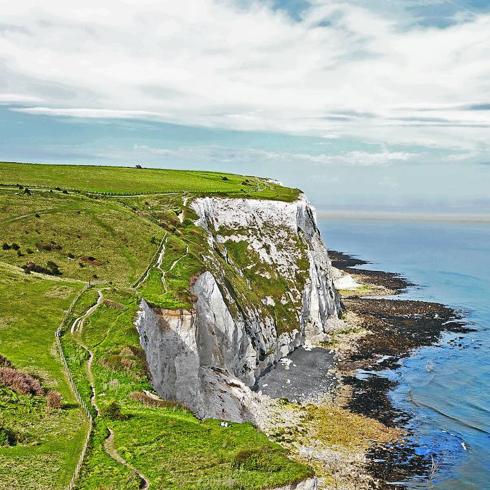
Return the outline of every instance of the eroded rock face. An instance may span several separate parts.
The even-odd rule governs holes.
[[[304,199],[291,203],[245,199],[198,198],[191,205],[199,217],[196,223],[208,231],[209,254],[205,254],[207,271],[199,276],[192,287],[195,300],[193,311],[152,309],[143,300],[136,324],[145,350],[154,387],[162,398],[179,401],[190,408],[199,417],[209,417],[235,421],[256,420],[258,396],[249,389],[266,369],[299,346],[323,339],[328,332],[330,319],[338,317],[339,301],[333,285],[330,262],[317,228],[313,210]]]

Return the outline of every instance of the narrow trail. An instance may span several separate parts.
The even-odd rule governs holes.
[[[162,261],[166,242],[168,237],[168,233],[165,234],[161,241],[156,253],[145,271],[142,275],[132,286],[135,290],[142,284],[146,281],[151,270],[154,266],[154,264]]]
[[[158,267],[161,272],[161,279],[162,285],[165,291],[167,291],[166,276],[167,273],[172,271],[179,261],[186,257],[188,255],[189,251],[189,247],[187,244],[185,254],[182,255],[175,260],[173,262],[167,271],[165,271],[161,266],[161,262],[159,267]]]
[[[86,368],[91,393],[90,398],[90,402],[94,409],[97,417],[100,415],[100,410],[98,405],[95,384],[95,377],[92,369],[94,358],[94,352],[82,341],[83,327],[86,319],[94,313],[103,301],[104,297],[101,290],[98,290],[98,297],[97,302],[73,322],[71,329],[71,333],[75,341],[87,352],[89,356]],[[114,442],[114,434],[113,430],[109,428],[109,434],[104,443],[104,449],[109,456],[117,462],[125,466],[138,475],[141,481],[140,486],[141,489],[148,489],[150,485],[148,479],[132,465],[122,458],[115,447]]]
[[[71,304],[62,322],[55,333],[55,339],[57,348],[61,358],[65,373],[72,391],[75,397],[87,418],[88,424],[88,431],[83,445],[81,449],[79,458],[71,479],[68,485],[68,490],[73,490],[79,477],[81,470],[88,448],[94,425],[94,420],[77,387],[70,370],[68,364],[61,341],[61,337],[63,333],[66,321],[66,320],[72,312],[77,302],[82,295],[88,288],[88,284],[86,284]]]
[[[75,319],[72,325],[70,330],[71,334],[72,334],[83,329],[83,325],[86,319],[94,313],[104,299],[102,292],[99,289],[98,294],[98,298],[96,303],[91,307],[81,316]]]
[[[140,489],[148,489],[150,486],[149,480],[139,471],[135,467],[129,463],[120,455],[115,446],[114,439],[114,433],[112,429],[108,428],[109,432],[108,436],[104,442],[104,448],[107,454],[113,459],[120,464],[125,466],[132,471],[137,474],[140,479]]]

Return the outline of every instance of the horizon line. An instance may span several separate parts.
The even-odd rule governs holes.
[[[363,211],[341,210],[330,211],[322,210],[317,210],[317,217],[320,219],[337,219],[356,220],[360,221],[364,220],[383,221],[409,221],[432,222],[474,223],[490,224],[490,213],[457,213],[443,212],[439,213],[435,212],[431,213],[421,212],[379,211]]]

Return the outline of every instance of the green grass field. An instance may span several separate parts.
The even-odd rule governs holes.
[[[63,318],[64,312],[81,289],[83,284],[33,277],[4,266],[0,266],[0,353],[11,361],[15,367],[39,377],[44,388],[57,390],[62,394],[66,408],[59,410],[47,410],[45,396],[20,395],[5,387],[0,387],[0,426],[15,432],[19,441],[16,445],[0,447],[0,487],[12,489],[31,488],[65,488],[71,478],[87,428],[82,415],[71,392],[55,347],[55,332]]]
[[[205,194],[288,200],[296,199],[298,191],[269,183],[262,179],[210,172],[186,172],[113,167],[64,166],[0,163],[0,354],[10,360],[18,370],[38,377],[46,390],[58,390],[63,396],[63,408],[48,409],[45,395],[22,395],[0,384],[0,436],[5,429],[16,435],[15,443],[0,444],[0,489],[65,489],[74,473],[89,426],[66,378],[54,336],[59,325],[64,321],[61,342],[75,386],[94,417],[94,428],[76,487],[83,489],[138,489],[142,481],[133,468],[145,475],[154,489],[267,489],[302,480],[311,474],[310,468],[290,460],[284,450],[248,424],[235,424],[223,429],[217,420],[199,421],[189,411],[169,403],[156,405],[141,397],[144,390],[151,390],[134,320],[142,296],[154,305],[169,308],[191,308],[190,282],[206,267],[205,254],[209,254],[205,231],[193,224],[195,217],[185,198]],[[213,273],[227,273],[244,301],[256,301],[243,278],[216,253]],[[105,299],[72,335],[70,325],[96,303],[99,289]],[[114,449],[128,465],[111,457],[106,446],[110,428],[114,433]],[[122,409],[123,419],[112,418],[104,412],[115,401]],[[100,415],[91,404],[91,376],[93,380]],[[91,370],[88,349],[95,353]],[[161,264],[156,260],[163,245]],[[26,274],[21,267],[35,272]]]
[[[256,177],[250,177],[218,172],[190,171],[120,167],[86,166],[14,163],[0,163],[0,183],[8,185],[21,185],[31,187],[41,187],[52,189],[72,190],[97,193],[116,194],[190,193],[197,194],[216,194],[290,201],[296,200],[299,190],[281,186]]]

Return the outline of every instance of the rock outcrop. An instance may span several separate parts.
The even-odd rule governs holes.
[[[292,203],[277,201],[208,197],[195,199],[190,206],[197,215],[196,225],[207,230],[207,243],[203,243],[203,266],[206,271],[199,275],[191,287],[195,299],[193,311],[153,309],[143,300],[137,322],[142,346],[145,350],[153,384],[160,397],[184,403],[200,418],[209,417],[237,421],[249,420],[255,422],[260,397],[250,389],[265,370],[299,346],[324,339],[328,333],[330,319],[338,318],[339,302],[333,283],[330,262],[316,225],[314,210],[304,198]]]

